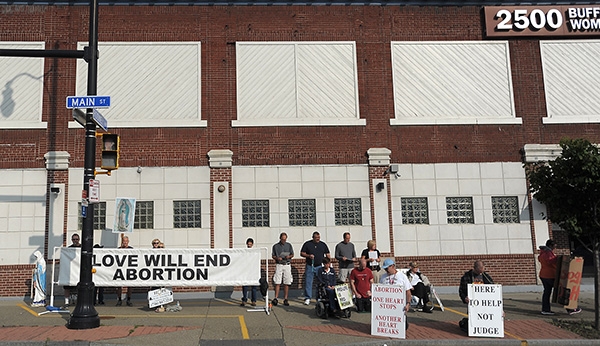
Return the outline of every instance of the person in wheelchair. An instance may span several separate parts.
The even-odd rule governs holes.
[[[433,309],[433,306],[430,302],[429,296],[431,292],[431,285],[427,277],[420,272],[417,262],[409,262],[409,269],[406,274],[413,287],[411,294],[419,299],[417,306],[417,311],[422,311],[428,313],[432,313]]]
[[[330,258],[324,257],[322,263],[323,263],[323,267],[318,268],[316,276],[318,281],[318,299],[323,299],[324,303],[328,303],[329,312],[336,315],[340,315],[340,309],[336,297],[335,289],[336,281],[336,277],[335,270],[331,266],[331,262]]]

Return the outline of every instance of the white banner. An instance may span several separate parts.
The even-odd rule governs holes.
[[[404,286],[394,285],[372,284],[372,307],[371,330],[371,334],[374,335],[396,338],[406,338],[406,322],[405,318],[406,292]]]
[[[218,249],[117,249],[95,248],[93,252],[93,259],[92,264],[95,271],[92,278],[96,286],[103,287],[122,287],[173,286],[177,287],[258,285],[260,277],[261,255],[261,248]],[[80,248],[62,248],[60,266],[59,285],[76,285],[79,281]]]
[[[469,299],[468,310],[469,321],[468,326],[469,332],[469,336],[488,337],[504,337],[503,303],[502,292],[502,285],[482,284],[468,284],[468,295]]]

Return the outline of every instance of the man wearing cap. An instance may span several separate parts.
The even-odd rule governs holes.
[[[423,309],[421,311],[428,313],[432,313],[433,307],[428,307],[429,299],[430,287],[430,283],[427,277],[420,272],[417,262],[409,262],[409,269],[406,274],[413,287],[411,294],[415,296],[420,299],[417,306],[417,310]]]
[[[411,289],[412,291],[413,287],[405,274],[397,270],[395,264],[394,260],[390,259],[386,259],[383,263],[382,268],[387,272],[381,276],[380,282],[381,284],[396,285],[400,285],[404,287],[406,293],[406,297],[405,312],[408,312],[410,308],[410,302],[412,298]],[[406,329],[408,329],[408,321],[406,321]]]
[[[304,243],[301,249],[301,256],[306,259],[305,274],[305,282],[304,293],[305,299],[304,304],[309,306],[312,296],[312,289],[314,278],[318,268],[322,266],[322,262],[324,257],[330,258],[330,251],[326,243],[320,241],[320,236],[319,232],[315,231],[312,236],[312,240],[309,240]]]

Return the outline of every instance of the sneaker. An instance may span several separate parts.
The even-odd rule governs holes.
[[[427,307],[428,306],[424,307],[422,311],[426,313],[431,313],[433,312],[433,308]]]
[[[283,305],[285,306],[289,306],[289,303],[287,299],[284,299]]]
[[[116,306],[122,306],[122,300],[118,300],[116,304]]]
[[[272,301],[272,305],[275,306],[277,306],[278,302],[278,299],[276,298],[275,297]]]
[[[542,311],[541,314],[544,315],[554,315],[555,313],[551,311]]]
[[[577,314],[581,312],[583,310],[579,307],[575,308],[577,309],[567,309],[568,314],[571,315]]]
[[[245,302],[243,300],[240,304],[241,307],[244,307],[245,306]]]
[[[252,301],[250,305],[252,306],[256,306],[256,302],[253,301],[253,303]]]
[[[97,304],[101,305],[105,305],[105,302],[103,301],[101,301]]]
[[[309,305],[310,303],[310,299],[308,298],[304,300],[304,305]]]
[[[126,303],[126,305],[131,307],[132,305],[131,301],[129,300],[127,300]]]

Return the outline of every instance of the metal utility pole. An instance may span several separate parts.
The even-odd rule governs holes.
[[[87,208],[87,212],[83,220],[80,275],[80,281],[77,286],[78,290],[77,304],[67,324],[68,329],[88,329],[100,327],[100,319],[93,305],[95,286],[92,279],[93,223],[94,206],[92,202]],[[19,57],[80,58],[84,58],[88,63],[88,97],[97,95],[98,38],[98,0],[90,0],[89,46],[82,51],[72,50],[34,50],[0,49],[0,56]],[[87,109],[85,120],[85,142],[84,175],[83,183],[86,202],[89,195],[89,181],[95,178],[95,165],[96,125],[93,119],[93,109]]]
[[[95,286],[92,280],[93,228],[94,203],[90,203],[87,208],[87,213],[83,219],[80,275],[80,280],[77,286],[78,297],[76,306],[67,324],[68,329],[88,329],[100,327],[100,319],[93,305]],[[97,95],[98,38],[98,0],[90,0],[89,45],[87,61],[88,61],[88,81],[87,92],[88,96]],[[91,179],[95,179],[96,124],[93,120],[93,109],[86,109],[84,173],[83,184],[86,200],[89,195],[89,183]]]

